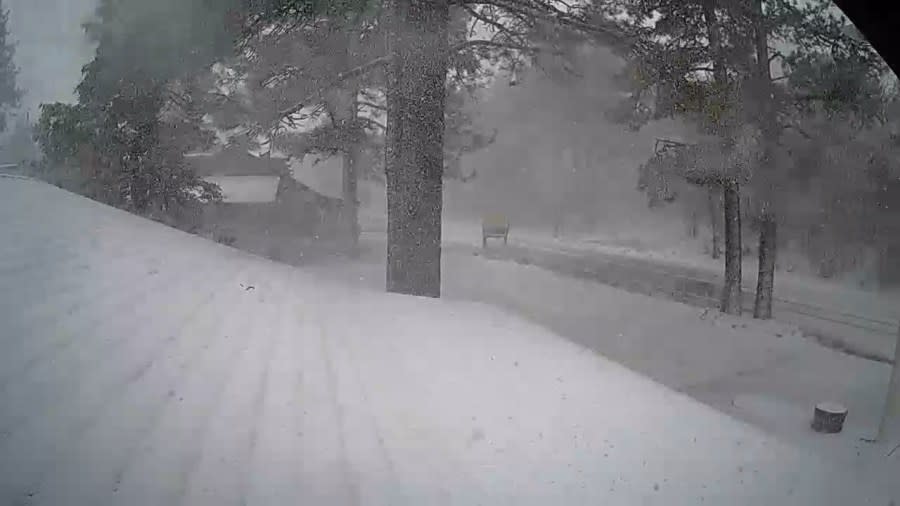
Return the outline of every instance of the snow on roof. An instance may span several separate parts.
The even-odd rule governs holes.
[[[854,473],[836,474],[813,457],[541,329],[486,306],[389,295],[357,290],[154,223],[35,181],[0,178],[0,216],[3,331],[0,344],[0,504],[132,505],[189,504],[668,504],[868,504]]]
[[[218,185],[222,192],[224,203],[270,203],[276,201],[279,181],[279,176],[207,176],[204,180]]]
[[[197,175],[202,177],[209,176],[250,176],[279,175],[286,170],[286,160],[255,156],[244,149],[236,147],[227,147],[219,151],[211,152],[192,153],[185,155],[185,160],[194,170]]]

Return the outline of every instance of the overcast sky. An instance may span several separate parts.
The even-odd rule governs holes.
[[[81,25],[93,12],[96,0],[6,0],[2,3],[10,12],[9,28],[17,45],[16,61],[20,69],[19,86],[27,93],[23,99],[23,106],[34,114],[40,103],[74,100],[74,89],[80,79],[81,67],[90,60],[93,50],[83,34]]]

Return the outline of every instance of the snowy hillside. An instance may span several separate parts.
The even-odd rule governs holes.
[[[482,305],[391,296],[341,285],[128,215],[37,182],[0,177],[0,274],[5,293],[0,302],[0,407],[0,503],[88,505],[233,504],[804,504],[888,504],[866,501],[861,487],[809,456],[542,329]]]

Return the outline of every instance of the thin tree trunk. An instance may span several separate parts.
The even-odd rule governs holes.
[[[879,442],[883,442],[894,443],[900,436],[900,329],[898,329],[898,336],[895,346],[894,362],[892,367],[892,371],[888,387],[886,402],[880,423],[877,438]]]
[[[357,251],[359,235],[358,206],[358,179],[357,166],[359,147],[361,141],[358,123],[357,98],[358,91],[355,85],[349,84],[344,88],[332,90],[328,102],[334,124],[338,129],[342,138],[341,146],[342,154],[342,197],[339,218],[339,237],[344,248],[352,254]]]
[[[723,197],[724,195],[725,237],[725,280],[722,297],[721,311],[728,314],[737,315],[742,314],[742,293],[741,289],[742,273],[741,219],[740,200],[740,185],[735,181],[728,181],[724,184]]]
[[[719,87],[719,93],[724,92],[728,80],[725,59],[722,49],[721,35],[718,28],[718,19],[715,11],[717,4],[716,0],[704,0],[702,6],[709,39],[710,50],[713,58],[713,73],[714,79]]]
[[[562,235],[564,219],[562,214],[555,214],[553,222],[553,238],[558,238]]]
[[[342,159],[343,170],[342,179],[342,197],[343,203],[342,216],[343,220],[342,227],[351,253],[354,254],[358,251],[360,230],[358,212],[359,207],[358,194],[358,144],[352,142],[344,152]]]
[[[762,220],[760,227],[759,252],[759,265],[757,287],[754,308],[754,318],[761,319],[772,319],[772,313],[774,286],[774,281],[777,247],[777,224],[773,216],[765,215]]]
[[[698,213],[696,210],[692,210],[689,219],[689,225],[688,234],[691,239],[698,237],[699,219]]]
[[[754,35],[757,69],[756,75],[759,117],[759,126],[763,134],[763,156],[757,168],[755,176],[757,191],[763,200],[758,257],[759,266],[756,296],[754,306],[754,318],[772,319],[772,301],[774,297],[774,288],[777,224],[771,200],[775,197],[772,153],[777,140],[777,127],[771,87],[771,73],[768,49],[768,35],[761,0],[753,0]]]
[[[715,187],[710,187],[708,190],[708,198],[710,222],[712,237],[712,259],[718,259],[721,255],[721,233],[719,227],[719,218],[720,214],[717,202],[720,198]]]
[[[725,253],[725,277],[720,310],[728,314],[740,315],[742,311],[742,294],[741,290],[742,276],[741,215],[740,187],[737,181],[727,176],[728,167],[722,167]],[[713,62],[713,73],[717,94],[722,102],[728,99],[729,83],[716,12],[717,0],[704,0],[702,5]],[[721,125],[719,135],[724,139],[730,139],[731,134],[724,125]]]
[[[388,121],[386,139],[386,168],[388,217],[386,287],[389,292],[432,297],[441,297],[441,234],[444,116],[448,48],[449,0],[394,0],[391,10],[391,62],[388,89]]]
[[[358,182],[357,163],[359,156],[359,148],[362,138],[358,115],[358,97],[360,84],[357,79],[350,79],[328,91],[327,105],[334,125],[338,130],[341,139],[342,163],[342,199],[339,217],[339,238],[344,249],[352,255],[357,253],[359,238],[358,199]],[[358,53],[359,38],[358,27],[336,22],[331,29],[349,34],[347,43],[341,52],[335,55],[341,68],[351,68],[354,64],[354,58]]]

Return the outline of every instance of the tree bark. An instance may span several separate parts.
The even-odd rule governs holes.
[[[358,100],[360,86],[359,77],[353,77],[342,81],[326,92],[326,102],[332,121],[338,132],[342,159],[342,199],[338,222],[339,231],[339,239],[343,248],[353,256],[358,252],[359,233],[358,204],[358,176],[357,165],[363,134],[359,125]],[[354,67],[359,54],[359,46],[360,28],[352,23],[337,21],[328,28],[335,33],[345,34],[346,42],[334,55],[337,60],[338,67],[344,69]]]
[[[725,57],[722,50],[721,34],[718,28],[718,20],[716,12],[717,0],[704,0],[702,5],[709,41],[710,50],[713,60],[713,74],[715,81],[720,86],[719,93],[723,92],[728,80],[725,62]]]
[[[900,435],[900,328],[898,328],[898,336],[895,347],[894,361],[888,389],[885,407],[880,421],[877,439],[882,442],[895,442]]]
[[[358,155],[359,149],[358,144],[354,142],[345,149],[342,159],[342,198],[343,202],[342,217],[342,226],[349,250],[353,255],[358,251],[360,231],[358,212],[359,208],[358,193]]]
[[[710,187],[708,190],[708,198],[710,222],[712,237],[712,259],[718,259],[721,255],[721,233],[719,227],[719,218],[720,214],[717,202],[719,198],[718,193],[714,187]]]
[[[774,286],[774,281],[777,247],[777,223],[772,215],[764,215],[760,226],[759,247],[759,265],[757,287],[754,308],[754,318],[761,319],[772,319],[772,313]]]
[[[725,280],[722,297],[721,311],[728,314],[737,315],[742,314],[742,293],[741,289],[742,275],[741,215],[740,204],[740,185],[735,181],[728,181],[724,184],[723,197],[724,195],[725,237]]]
[[[772,204],[775,194],[773,158],[773,151],[778,139],[777,126],[771,84],[771,72],[768,49],[768,33],[761,0],[753,0],[754,42],[756,57],[756,87],[759,116],[758,123],[763,135],[763,154],[754,176],[760,196],[764,203],[761,218],[760,238],[758,256],[759,269],[758,273],[757,290],[754,306],[754,318],[772,319],[772,301],[774,297],[774,288],[777,223]]]
[[[448,53],[449,0],[394,0],[390,8],[391,23],[390,46],[391,60],[387,97],[388,119],[386,138],[386,168],[388,215],[386,286],[388,292],[431,297],[441,297],[441,235],[444,115]]]
[[[742,311],[742,260],[740,187],[737,181],[727,176],[728,168],[722,167],[725,253],[725,277],[720,310],[726,314],[740,315]],[[716,0],[704,0],[702,6],[713,64],[713,74],[719,100],[724,103],[728,98],[728,90],[729,86],[725,56],[722,49],[722,38],[718,28],[719,22],[716,11],[717,5]],[[719,125],[719,135],[724,139],[730,139],[732,134],[725,125]]]
[[[342,171],[342,199],[339,217],[339,237],[343,246],[349,253],[353,254],[357,251],[359,235],[358,204],[358,178],[357,163],[359,156],[359,145],[361,138],[358,123],[357,99],[358,89],[355,84],[349,83],[345,87],[332,90],[328,102],[333,122],[338,130],[341,137]]]

